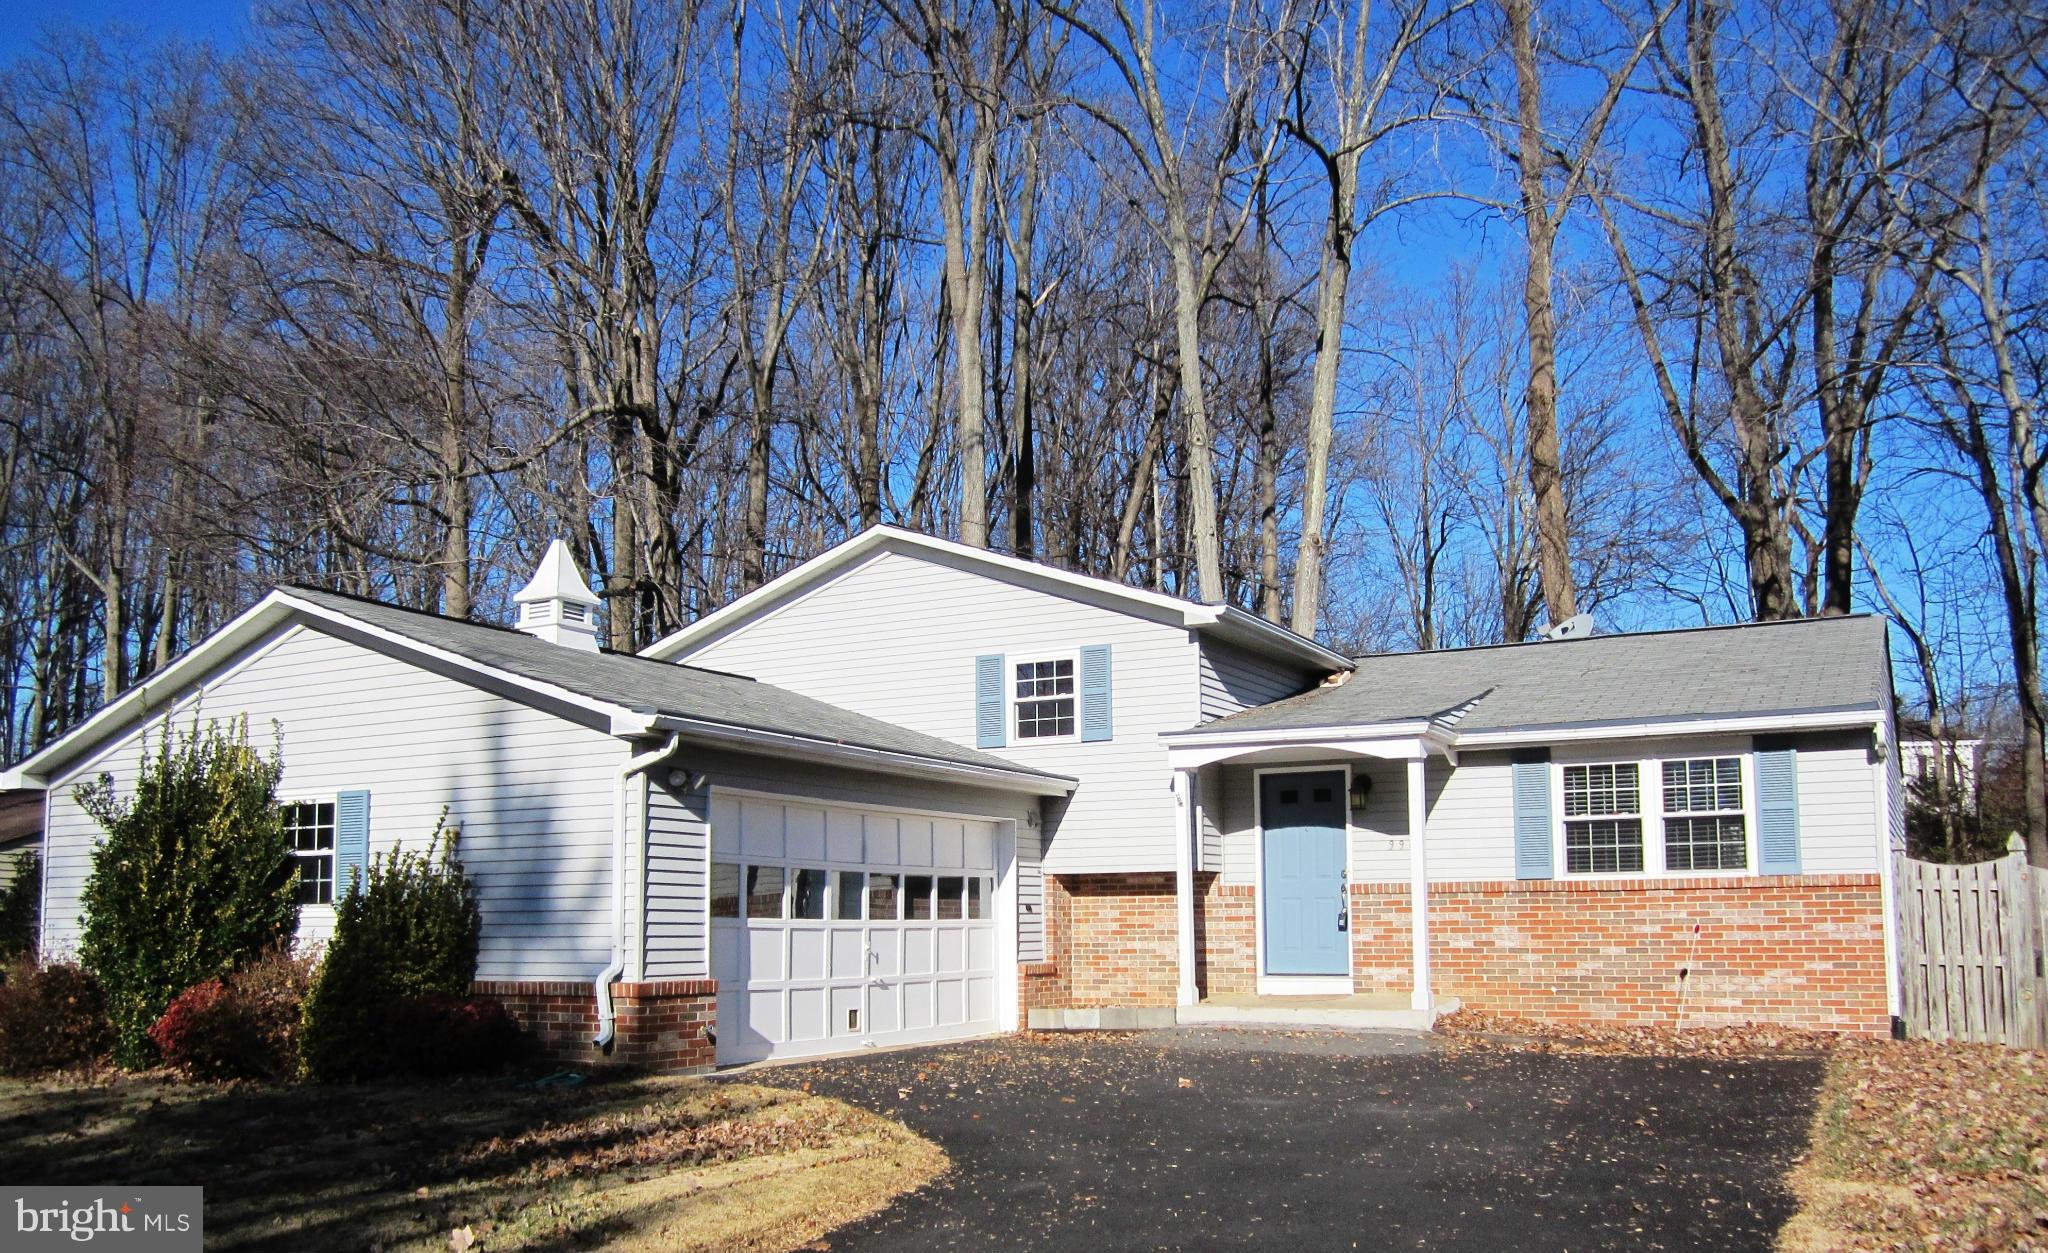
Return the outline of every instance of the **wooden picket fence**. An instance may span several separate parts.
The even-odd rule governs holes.
[[[1905,1020],[1909,1034],[1919,1038],[1997,1043],[2030,1048],[2048,1047],[2048,942],[2044,942],[2043,921],[2048,918],[2048,874],[2031,868],[2020,851],[1996,860],[1969,865],[1934,864],[1902,857],[1897,860],[1898,949],[1903,970]]]

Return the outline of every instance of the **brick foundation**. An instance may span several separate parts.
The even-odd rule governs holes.
[[[715,1065],[715,1043],[707,1032],[715,1028],[717,981],[705,979],[612,984],[616,1036],[608,1050],[601,1052],[590,1043],[597,1030],[597,1010],[592,988],[588,982],[550,981],[480,981],[472,985],[473,994],[501,1000],[546,1057],[566,1064],[586,1066],[625,1066],[675,1073],[706,1071]]]
[[[1889,1031],[1881,885],[1871,874],[1747,879],[1675,878],[1638,880],[1447,883],[1431,885],[1432,974],[1437,991],[1474,1008],[1552,1020],[1674,1026],[1767,1022],[1806,1028],[1878,1034]],[[1406,892],[1368,892],[1373,911],[1392,906],[1402,932],[1407,926]]]
[[[1431,888],[1432,969],[1436,991],[1474,1008],[1550,1020],[1688,1026],[1756,1022],[1874,1034],[1888,1031],[1881,888],[1877,875],[1441,883]],[[1060,876],[1046,881],[1048,961],[1022,968],[1020,1014],[1034,1007],[1172,1005],[1177,983],[1174,880],[1170,874]],[[1256,990],[1255,900],[1252,886],[1197,876],[1197,979],[1205,996]],[[1362,993],[1412,990],[1409,895],[1405,884],[1359,884],[1351,887],[1353,984]]]

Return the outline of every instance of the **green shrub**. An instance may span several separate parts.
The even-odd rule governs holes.
[[[485,997],[456,997],[435,993],[399,999],[379,1015],[378,1034],[386,1049],[387,1073],[434,1077],[466,1072],[499,1071],[519,1057],[526,1042],[515,1020],[501,1002]]]
[[[312,962],[281,948],[222,978],[205,981],[179,994],[149,1033],[165,1062],[191,1077],[214,1079],[248,1078],[286,1079],[297,1071],[297,1036],[302,1007],[312,976]]]
[[[40,903],[41,878],[40,861],[37,851],[31,850],[22,854],[16,862],[14,876],[5,889],[0,889],[0,963],[12,962],[23,957],[33,957],[36,953]]]
[[[398,850],[372,859],[361,887],[337,899],[335,928],[307,997],[300,1036],[302,1069],[308,1077],[322,1081],[354,1080],[391,1072],[400,1065],[385,1037],[388,1021],[399,1001],[428,996],[463,998],[474,978],[481,924],[474,888],[456,859],[453,834],[438,823],[424,854]]]
[[[146,738],[133,797],[119,799],[107,774],[78,788],[79,803],[106,829],[83,893],[82,963],[98,976],[114,1028],[116,1060],[125,1066],[148,1065],[156,1056],[148,1033],[178,992],[228,972],[290,939],[298,916],[289,846],[275,794],[282,767],[278,754],[263,757],[248,744],[246,719],[227,732],[211,722],[201,730],[196,720],[182,736],[167,720],[152,752]]]
[[[7,968],[0,989],[0,1073],[22,1077],[60,1069],[94,1066],[105,1057],[114,1041],[99,984],[90,972],[72,962],[40,965],[21,958]]]

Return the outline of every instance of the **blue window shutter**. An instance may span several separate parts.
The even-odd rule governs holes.
[[[1081,647],[1079,654],[1080,668],[1081,738],[1084,742],[1109,741],[1113,736],[1111,648],[1106,645]]]
[[[1759,873],[1770,875],[1795,875],[1801,873],[1801,858],[1797,785],[1797,753],[1794,748],[1760,740],[1753,757],[1757,796]]]
[[[335,894],[336,900],[360,885],[367,873],[370,793],[366,791],[348,791],[337,794],[335,814]]]
[[[1006,741],[1005,730],[1004,670],[1006,661],[1002,655],[983,655],[976,658],[975,667],[976,691],[976,747],[985,749],[1005,746]]]
[[[1534,752],[1517,753],[1511,766],[1516,877],[1522,880],[1554,878],[1551,770],[1547,749]]]

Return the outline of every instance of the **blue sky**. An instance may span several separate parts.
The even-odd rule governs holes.
[[[252,0],[14,0],[0,6],[0,60],[12,61],[31,47],[46,28],[55,25],[102,29],[114,26],[125,26],[155,37],[179,37],[228,44],[238,41],[247,27]]]

